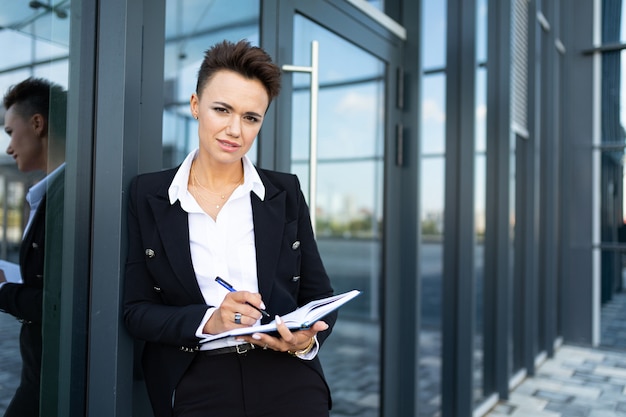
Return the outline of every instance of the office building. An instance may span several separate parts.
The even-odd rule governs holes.
[[[196,124],[188,108],[203,52],[216,41],[246,39],[265,48],[284,69],[282,94],[271,105],[251,157],[258,166],[297,173],[308,199],[321,252],[337,292],[358,287],[364,294],[342,310],[335,332],[320,353],[335,397],[333,416],[463,416],[483,414],[563,344],[602,345],[601,310],[623,287],[624,215],[624,120],[621,54],[626,45],[621,0],[73,0],[5,1],[0,12],[0,91],[30,76],[46,77],[69,89],[65,226],[62,257],[48,264],[42,404],[51,416],[137,416],[150,415],[137,363],[138,345],[125,333],[120,314],[126,243],[126,190],[134,174],[175,166],[197,145]],[[18,174],[11,158],[3,157],[1,164],[2,258],[14,261],[21,236],[23,195],[35,178]]]

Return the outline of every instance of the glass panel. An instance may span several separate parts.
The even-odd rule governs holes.
[[[423,77],[422,111],[420,136],[422,140],[422,151],[420,181],[421,244],[420,259],[421,293],[419,302],[421,318],[419,332],[419,367],[420,383],[418,393],[418,402],[419,416],[436,416],[440,414],[442,346],[442,298],[444,209],[445,173],[445,74],[439,73]]]
[[[600,253],[601,270],[600,297],[602,307],[601,314],[601,344],[614,348],[626,348],[626,339],[619,330],[619,324],[622,319],[617,312],[624,296],[626,245],[626,224],[624,192],[624,127],[626,123],[626,112],[622,100],[626,95],[626,85],[622,82],[623,66],[626,51],[607,51],[602,53],[601,104],[601,144],[606,150],[599,151],[600,167],[600,183],[598,188],[600,200],[600,237],[603,249]],[[623,1],[611,0],[603,0],[602,5],[602,44],[611,45],[626,41],[626,5]]]
[[[443,266],[443,231],[445,168],[445,156],[422,157],[421,162],[420,186],[421,216],[421,240],[420,263],[421,291],[419,303],[421,316],[419,334],[419,372],[418,403],[419,417],[432,417],[439,416],[441,412],[441,404],[440,400],[442,391],[441,382],[442,348],[442,288]]]
[[[384,7],[385,1],[383,0],[367,0],[368,3],[377,9],[381,11],[384,11]]]
[[[527,169],[527,160],[529,152],[528,138],[517,135],[514,139],[514,151],[511,155],[514,160],[515,171],[512,179],[515,183],[515,219],[514,234],[517,245],[514,249],[514,265],[522,265],[524,253],[523,243],[525,238],[525,222],[524,204],[526,196],[528,174]],[[524,330],[523,326],[525,310],[524,297],[524,283],[523,268],[512,268],[513,280],[511,288],[512,320],[512,363],[513,375],[525,369],[525,365],[523,353],[524,335]]]
[[[233,13],[233,0],[218,0],[203,2],[192,0],[166,0],[166,34],[164,76],[164,99],[165,105],[163,117],[163,168],[172,167],[180,163],[189,152],[197,147],[197,123],[191,116],[189,109],[189,100],[196,87],[197,72],[206,50],[212,45],[224,39],[234,41],[247,38],[253,45],[259,45],[260,0],[237,0],[237,13]],[[247,155],[256,162],[256,142]]]
[[[38,358],[22,362],[18,338],[21,329],[27,337],[41,335],[43,314],[41,305],[42,287],[46,285],[46,303],[58,306],[60,287],[53,274],[43,279],[43,251],[27,250],[20,269],[20,247],[34,248],[43,247],[43,237],[35,237],[38,230],[61,240],[62,231],[63,193],[63,179],[54,174],[42,182],[43,178],[64,162],[65,146],[65,100],[68,83],[69,56],[70,0],[46,3],[40,2],[4,2],[0,16],[0,45],[11,46],[0,63],[0,94],[4,97],[11,87],[33,76],[56,84],[58,100],[28,108],[23,104],[32,99],[35,90],[43,92],[46,101],[50,98],[48,90],[35,87],[28,92],[16,95],[15,102],[0,107],[0,129],[12,134],[0,133],[0,149],[18,155],[17,160],[3,151],[0,155],[0,268],[11,283],[0,288],[0,308],[9,314],[0,313],[0,367],[3,372],[0,382],[0,414],[4,414],[20,381],[23,366],[38,376],[41,368],[41,359],[36,353],[42,349],[51,355],[47,368],[56,369],[55,357],[58,334],[54,332],[46,333],[45,345],[36,339],[25,340],[21,347],[29,358]],[[27,154],[22,150],[25,143],[35,137],[45,141],[50,149],[48,154]],[[30,207],[25,200],[30,188],[37,183],[47,198],[42,205]],[[31,130],[20,130],[21,123],[37,114],[46,121],[44,130],[35,133]],[[47,259],[60,260],[61,244],[44,252]],[[33,395],[22,403],[37,409],[39,403]],[[22,325],[16,318],[24,318],[32,323]],[[32,288],[28,295],[24,291],[24,283]],[[6,299],[18,300],[10,305],[4,305]],[[33,214],[45,211],[46,215],[35,218]],[[57,323],[45,327],[54,330]],[[24,232],[28,223],[29,233]]]
[[[447,0],[422,0],[422,39],[425,40],[421,43],[422,49],[422,64],[424,69],[428,70],[444,68],[446,64],[446,48],[445,48],[447,37]]]
[[[516,169],[516,144],[518,139],[516,135],[511,135],[510,141],[509,158],[509,248],[509,271],[508,275],[509,283],[513,283],[514,281],[516,266],[515,248],[516,236],[515,232],[516,228]],[[510,314],[511,320],[507,327],[508,331],[507,336],[508,353],[509,360],[508,367],[509,375],[513,375],[513,372],[516,371],[514,364],[514,348],[515,350],[514,336],[516,333],[513,326],[521,326],[521,320],[513,320],[513,314]],[[510,292],[512,293],[514,286],[510,284]],[[513,298],[511,295],[509,299]]]
[[[622,263],[622,252],[616,250],[618,244],[626,244],[624,236],[624,180],[624,149],[617,149],[601,152],[601,175],[600,196],[601,200],[600,227],[601,240],[603,244],[608,245],[608,250],[603,250],[601,257],[601,299],[604,304],[613,299],[613,295],[623,290]]]
[[[426,155],[445,153],[445,88],[446,78],[444,73],[437,73],[425,77],[422,86],[422,93],[421,140],[422,153]]]
[[[484,63],[487,59],[487,49],[488,15],[488,4],[487,0],[476,0],[477,14],[477,60],[479,65]]]
[[[474,293],[475,299],[474,369],[474,405],[479,406],[487,393],[483,392],[484,369],[484,313],[484,248],[486,217],[486,117],[487,113],[486,96],[487,91],[486,84],[487,70],[482,64],[486,62],[487,39],[486,35],[487,29],[487,0],[477,0],[477,58],[479,65],[476,71],[475,137],[474,209],[475,245],[474,253],[475,287]]]
[[[305,66],[310,65],[311,41],[319,41],[319,102],[317,180],[316,212],[317,216],[316,232],[320,251],[336,292],[357,288],[363,291],[363,295],[341,309],[341,317],[320,354],[333,396],[332,416],[378,416],[380,404],[380,333],[379,298],[382,250],[382,223],[385,67],[381,61],[327,30],[298,14],[294,19],[294,65]],[[292,106],[292,172],[297,174],[307,196],[309,177],[310,75],[296,73],[293,78],[294,86]]]
[[[625,176],[624,165],[625,149],[618,149],[601,152],[601,183],[600,188],[601,208],[601,237],[605,250],[601,250],[601,298],[602,302],[601,317],[601,344],[608,347],[626,349],[626,336],[621,329],[623,321],[623,306],[626,295],[624,291],[626,264],[626,230],[624,182]]]

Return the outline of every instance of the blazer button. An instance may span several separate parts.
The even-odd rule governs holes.
[[[293,281],[291,282],[298,282],[300,280],[300,276],[293,276],[291,280]]]
[[[34,242],[33,242],[31,246],[33,247],[31,248],[37,249],[39,247],[38,243]]]
[[[295,241],[292,245],[292,249],[295,250],[297,250],[300,246],[300,241]]]
[[[153,258],[155,256],[155,252],[151,249],[146,249],[145,251],[145,255],[149,258]]]

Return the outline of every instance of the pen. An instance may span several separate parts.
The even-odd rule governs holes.
[[[218,277],[215,278],[215,281],[231,292],[237,292],[235,291],[237,290],[224,280],[218,276]],[[270,317],[269,313],[268,313],[264,310],[256,307],[248,302],[245,303],[247,304],[254,308],[258,311],[262,313],[265,317]]]

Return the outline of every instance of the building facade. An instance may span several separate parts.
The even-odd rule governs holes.
[[[0,68],[1,91],[29,76],[47,77],[69,89],[65,233],[51,242],[63,247],[63,257],[47,262],[42,397],[45,416],[150,416],[137,359],[142,345],[128,337],[121,320],[121,299],[126,243],[126,190],[134,174],[176,166],[197,144],[196,125],[188,106],[204,51],[217,41],[246,39],[266,49],[284,70],[282,94],[271,106],[250,157],[259,166],[298,174],[308,199],[322,256],[337,292],[358,287],[364,294],[342,310],[336,330],[320,353],[334,397],[332,416],[482,416],[562,344],[602,345],[601,308],[622,290],[624,231],[624,119],[622,115],[621,54],[625,46],[622,0],[370,0],[53,0],[29,3],[24,0],[5,5],[0,12],[0,42],[6,53]],[[20,175],[9,158],[0,159],[3,259],[15,261],[22,227],[22,202],[26,187],[37,178]]]

